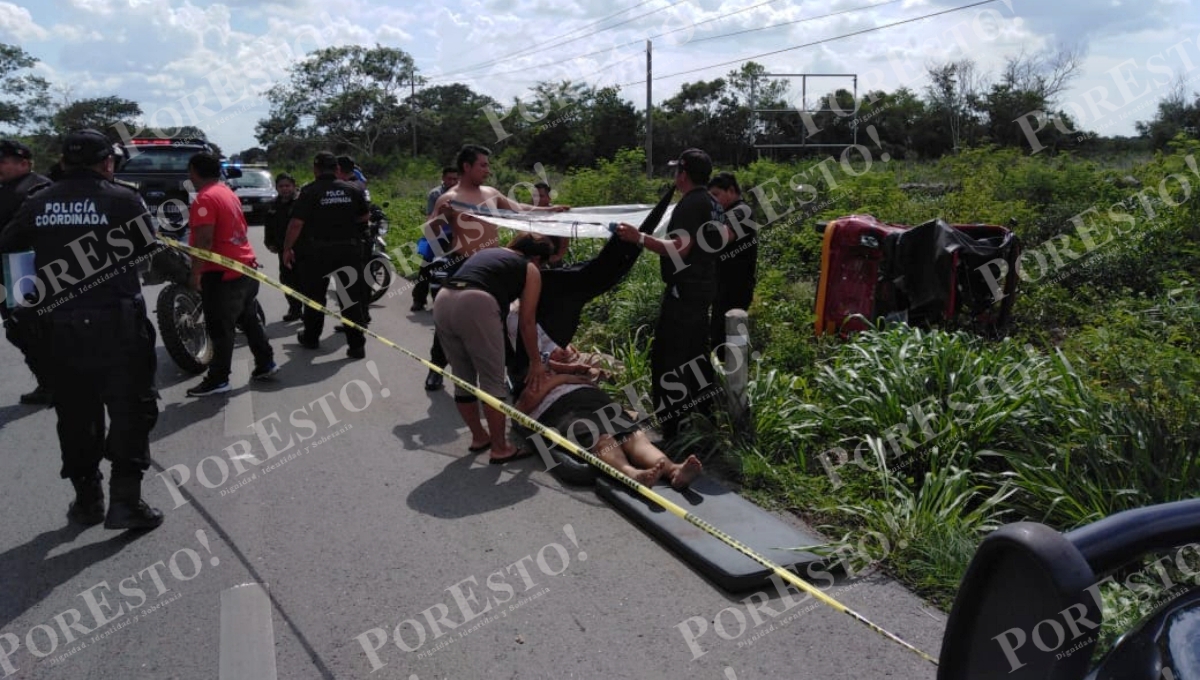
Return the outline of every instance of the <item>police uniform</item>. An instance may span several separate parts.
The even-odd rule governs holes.
[[[29,310],[36,315],[37,350],[53,392],[62,457],[61,476],[73,482],[77,496],[67,516],[83,525],[104,522],[107,529],[152,528],[162,523],[162,514],[141,501],[141,477],[150,464],[149,435],[157,420],[155,332],[148,318],[136,265],[155,248],[154,223],[143,200],[134,192],[115,184],[95,168],[115,152],[104,134],[90,129],[69,133],[62,149],[65,169],[59,181],[28,198],[0,239],[0,250],[34,250],[38,293]],[[102,457],[111,460],[110,505],[105,516],[99,464]],[[111,423],[105,432],[105,413]]]
[[[264,240],[270,248],[279,253],[280,275],[280,282],[299,291],[300,284],[296,275],[296,269],[284,266],[282,260],[282,251],[288,223],[292,215],[292,208],[295,204],[295,197],[287,201],[277,197],[273,203],[266,217],[264,225]],[[302,303],[287,295],[288,311],[284,321],[301,318],[302,312]]]
[[[0,316],[3,320],[6,338],[22,352],[26,363],[37,382],[37,386],[32,392],[19,396],[22,404],[50,404],[52,396],[44,371],[40,371],[36,363],[35,353],[31,351],[31,329],[33,321],[22,307],[10,311],[4,301],[0,299]],[[29,196],[53,183],[50,179],[39,174],[31,172],[0,186],[0,230],[8,224]],[[11,140],[2,140],[0,144],[0,157],[15,157],[30,160],[33,154],[25,144]]]
[[[717,263],[717,294],[711,314],[711,345],[721,361],[725,360],[725,345],[726,339],[725,314],[732,309],[748,310],[752,302],[757,278],[758,239],[756,231],[743,228],[744,232],[740,237],[735,231],[734,237],[722,250]],[[748,217],[751,209],[747,203],[739,199],[725,211],[726,223],[732,229],[735,219]]]
[[[320,303],[325,302],[331,274],[344,267],[351,267],[354,273],[346,290],[348,302],[343,311],[345,318],[363,327],[367,327],[370,292],[365,276],[364,243],[367,227],[365,219],[369,216],[369,205],[363,192],[351,184],[336,178],[333,170],[321,171],[315,180],[302,188],[292,212],[292,218],[304,222],[293,248],[299,273],[301,293]],[[303,311],[304,330],[300,332],[299,340],[302,345],[312,348],[317,346],[324,324],[324,313],[306,307]],[[360,359],[364,354],[365,335],[360,331],[347,327],[346,334],[349,356]]]

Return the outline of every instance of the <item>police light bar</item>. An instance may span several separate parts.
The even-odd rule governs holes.
[[[151,138],[134,138],[130,140],[130,145],[139,146],[159,146],[182,145],[194,146],[207,144],[204,140],[194,139],[173,139]]]

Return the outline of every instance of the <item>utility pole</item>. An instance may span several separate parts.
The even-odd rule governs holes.
[[[412,155],[415,159],[417,155],[417,142],[415,88],[415,64],[410,66],[410,84],[411,88],[410,109],[411,122],[410,126],[412,129]]]
[[[652,44],[650,40],[646,41],[646,52],[647,56],[646,65],[647,72],[646,77],[646,144],[647,178],[652,180],[653,174],[652,141],[653,123],[652,90]]]

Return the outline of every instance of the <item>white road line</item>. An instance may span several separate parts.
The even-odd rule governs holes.
[[[219,680],[275,680],[277,676],[272,614],[272,609],[267,592],[262,584],[245,584],[221,591]]]
[[[228,399],[224,407],[224,435],[231,437],[241,437],[249,433],[254,419],[252,401],[252,391],[249,387],[250,369],[250,362],[244,359],[232,361],[230,382],[233,389],[239,389],[245,386],[244,390]]]

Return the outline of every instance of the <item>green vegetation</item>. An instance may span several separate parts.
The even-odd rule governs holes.
[[[947,607],[981,536],[1003,523],[1033,519],[1064,531],[1125,509],[1200,496],[1200,422],[1200,303],[1195,276],[1200,271],[1199,142],[1180,136],[1168,150],[1127,169],[1066,156],[1030,156],[1004,149],[974,149],[927,164],[879,164],[858,178],[835,171],[833,185],[814,173],[821,207],[763,227],[759,285],[750,311],[753,348],[761,353],[752,373],[753,433],[736,430],[726,412],[694,425],[689,446],[740,480],[756,499],[798,513],[847,541],[875,531],[896,548],[883,565],[932,601]],[[820,242],[811,223],[851,213],[871,213],[885,220],[912,223],[930,219],[1005,224],[1014,217],[1028,255],[1010,336],[994,342],[950,329],[882,328],[842,342],[814,336],[814,281],[819,271]],[[643,258],[620,290],[590,306],[579,344],[631,357],[646,346],[660,291],[654,258]],[[759,161],[738,172],[745,186],[773,186],[777,213],[804,199],[788,193],[789,178],[807,167]],[[900,191],[899,183],[916,180],[957,185],[958,189],[934,196]],[[630,180],[616,166],[588,172],[593,191]],[[1106,593],[1112,611],[1136,612],[1127,592]],[[1121,186],[1129,174],[1138,185]],[[767,219],[760,202],[756,219]]]

